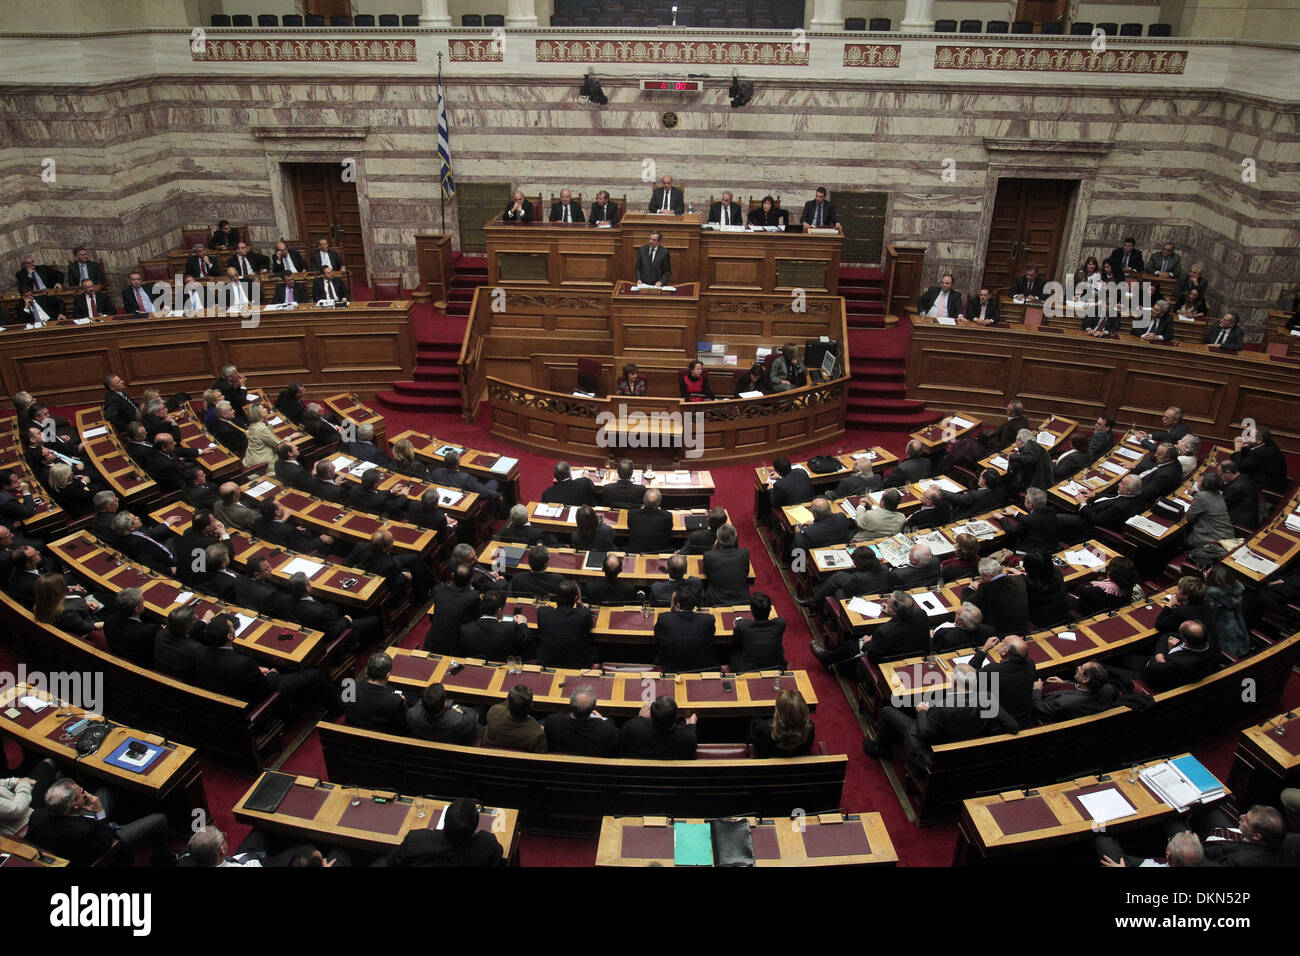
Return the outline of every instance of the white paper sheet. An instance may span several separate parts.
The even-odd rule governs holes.
[[[256,623],[256,618],[237,613],[236,614],[239,624],[236,634],[237,637],[242,636],[252,625]]]
[[[1005,456],[998,454],[1000,455],[994,455],[990,460],[990,465],[995,468],[1000,469],[1005,471],[1009,465],[1009,461]]]
[[[276,489],[277,485],[273,482],[267,481],[262,481],[248,490],[247,493],[250,497],[259,498]]]
[[[1111,474],[1118,476],[1123,476],[1128,474],[1128,470],[1118,463],[1111,461],[1102,461],[1101,468]]]
[[[508,475],[511,469],[518,463],[518,459],[510,457],[500,457],[497,461],[491,468],[490,473],[500,475]]]
[[[298,557],[290,561],[284,568],[284,572],[290,575],[300,572],[306,574],[310,578],[317,573],[324,569],[324,565],[304,558]]]
[[[1266,576],[1277,570],[1279,565],[1273,561],[1252,552],[1244,546],[1233,553],[1232,557],[1234,561],[1247,569]]]
[[[107,434],[109,430],[107,426],[101,426],[87,430],[82,433],[82,438],[92,438]]]
[[[951,415],[948,420],[948,423],[958,429],[974,427],[974,423],[961,417],[956,415]]]
[[[1135,515],[1126,520],[1125,524],[1153,537],[1159,538],[1164,536],[1169,533],[1171,529],[1161,525],[1149,519],[1142,515]]]
[[[929,591],[914,594],[913,597],[917,604],[924,609],[929,616],[933,616],[946,614],[947,610],[934,593]]]
[[[1093,820],[1099,823],[1105,823],[1132,815],[1137,811],[1118,790],[1114,787],[1081,795],[1078,798]]]
[[[856,613],[869,618],[874,618],[879,617],[882,609],[882,605],[878,603],[870,601],[860,597],[856,597],[847,602],[847,608]]]

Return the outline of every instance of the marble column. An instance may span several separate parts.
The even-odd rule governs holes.
[[[808,27],[814,31],[842,31],[844,27],[844,20],[842,12],[842,0],[815,0],[812,18]]]
[[[422,0],[422,9],[420,19],[420,26],[431,28],[447,28],[452,26],[448,8],[448,0]]]
[[[508,0],[506,19],[506,26],[513,28],[535,28],[539,25],[534,0]]]
[[[903,19],[900,25],[900,30],[904,32],[933,32],[935,24],[933,13],[933,0],[907,0]]]

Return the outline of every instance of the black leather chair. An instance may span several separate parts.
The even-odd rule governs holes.
[[[331,16],[329,19],[329,25],[333,27],[348,27],[352,25],[352,21],[350,16]]]
[[[302,27],[304,24],[303,16],[299,14],[287,14],[282,17],[281,23],[283,27]]]
[[[1172,35],[1172,28],[1171,24],[1165,23],[1153,23],[1148,26],[1147,31],[1147,36],[1152,37],[1168,37]]]
[[[381,27],[399,27],[401,22],[399,15],[391,14],[382,14],[378,16],[378,25]]]
[[[845,19],[844,28],[847,31],[866,31],[866,18],[854,17]]]
[[[485,27],[505,27],[505,18],[503,14],[487,14],[483,16],[483,23]]]
[[[870,18],[868,25],[869,32],[888,32],[891,30],[892,22],[890,18]]]
[[[935,24],[934,32],[938,32],[953,33],[957,32],[957,21],[953,19],[945,19],[943,20],[937,20]]]
[[[233,27],[251,27],[253,23],[252,15],[246,14],[241,14],[237,15],[232,15],[231,19]]]
[[[270,14],[259,14],[257,17],[257,25],[260,27],[276,27],[280,25],[280,20],[278,15]]]
[[[1011,28],[1011,34],[1032,34],[1034,25],[1032,21],[1013,21]]]
[[[401,22],[404,27],[420,27],[420,14],[403,14]]]
[[[1083,36],[1091,35],[1093,30],[1093,23],[1084,21],[1079,21],[1072,24],[1070,28],[1070,35]]]
[[[230,27],[232,24],[232,20],[230,15],[220,14],[213,14],[211,17],[211,27]]]
[[[375,15],[369,14],[359,14],[354,16],[353,21],[353,25],[357,27],[373,27],[377,24]]]
[[[1055,22],[1053,23],[1045,23],[1041,25],[1040,30],[1041,34],[1046,35],[1063,35],[1064,31],[1064,22]]]
[[[985,25],[985,34],[1008,34],[1010,26],[1008,21],[999,21],[988,21]]]
[[[320,15],[313,15],[309,14],[305,16],[305,25],[308,27],[321,27],[325,26],[325,18]]]
[[[559,16],[553,15],[550,19],[550,25],[553,27],[568,27],[572,25],[571,18],[564,16]]]
[[[1101,23],[1097,23],[1095,28],[1099,28],[1104,32],[1106,36],[1117,36],[1119,32],[1119,25],[1115,22],[1105,22]]]
[[[472,14],[462,15],[462,27],[478,28],[483,26],[483,19],[482,15]]]
[[[1127,37],[1140,37],[1142,34],[1142,23],[1133,22],[1121,24],[1119,35]]]
[[[982,21],[975,19],[964,19],[960,21],[958,32],[965,33],[980,33],[982,28]]]

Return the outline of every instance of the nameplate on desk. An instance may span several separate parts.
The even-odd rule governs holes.
[[[955,319],[950,317],[936,317],[936,323],[943,326],[954,326],[957,324]]]
[[[757,391],[744,391],[737,393],[737,398],[745,399],[762,398],[763,396],[763,392],[755,390]]]
[[[82,438],[91,438],[100,436],[108,433],[108,426],[101,426],[87,430],[82,433]]]
[[[835,236],[839,235],[839,230],[832,227],[810,227],[808,231],[808,235],[825,236]]]
[[[508,475],[512,468],[518,463],[518,459],[507,457],[500,457],[489,470],[491,474]]]

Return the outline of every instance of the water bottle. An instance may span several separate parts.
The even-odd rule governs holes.
[[[694,214],[694,203],[692,202],[688,204],[687,210],[689,214]]]

